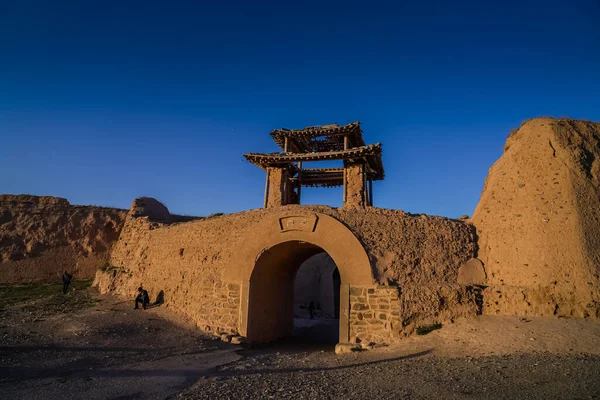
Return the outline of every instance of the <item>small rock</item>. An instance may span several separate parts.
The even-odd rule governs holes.
[[[241,336],[233,336],[231,339],[231,343],[234,344],[242,344],[243,342],[243,337]]]
[[[231,335],[227,334],[223,334],[221,335],[221,339],[223,342],[227,342],[227,343],[231,341]]]
[[[349,353],[355,351],[361,350],[361,346],[356,344],[348,343],[337,343],[335,347],[335,353],[339,355],[340,354]]]

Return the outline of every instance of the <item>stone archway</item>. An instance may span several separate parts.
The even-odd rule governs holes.
[[[339,342],[349,342],[349,298],[350,286],[364,286],[373,285],[373,277],[369,259],[362,245],[350,230],[338,220],[323,214],[308,212],[304,213],[296,211],[267,217],[252,229],[247,237],[241,239],[239,244],[240,252],[231,262],[225,272],[224,280],[241,285],[241,299],[239,325],[240,334],[252,342],[266,342],[289,334],[291,327],[293,290],[290,286],[299,265],[309,257],[323,251],[327,252],[335,262],[340,274],[340,318]]]

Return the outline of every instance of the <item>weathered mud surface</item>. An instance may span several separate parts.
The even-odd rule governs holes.
[[[65,199],[47,196],[17,195],[0,195],[0,283],[47,281],[59,279],[63,271],[67,270],[78,279],[87,279],[92,278],[97,268],[108,260],[111,247],[118,238],[126,216],[126,211],[112,208],[89,206],[73,206]]]
[[[368,254],[373,283],[386,288],[401,288],[402,299],[397,295],[389,308],[390,316],[384,315],[384,332],[366,333],[363,340],[378,342],[411,334],[418,325],[449,321],[460,316],[475,315],[477,311],[473,293],[457,283],[459,268],[474,256],[476,249],[474,227],[463,222],[442,217],[413,215],[399,211],[369,207],[365,209],[338,209],[322,206],[287,206],[270,209],[259,209],[187,222],[166,224],[158,221],[169,219],[166,211],[148,200],[144,200],[144,206],[155,205],[150,211],[151,218],[138,209],[139,202],[135,201],[111,254],[111,262],[114,268],[97,273],[95,283],[102,293],[130,294],[141,283],[156,292],[164,291],[165,303],[194,320],[204,331],[237,333],[239,328],[240,289],[225,279],[224,274],[244,247],[249,237],[259,237],[266,232],[256,227],[267,220],[278,225],[277,217],[284,215],[302,215],[318,213],[333,217],[345,225],[360,242]]]
[[[477,228],[479,249],[478,257],[483,261],[490,286],[485,292],[484,312],[491,314],[534,315],[553,315],[598,318],[600,312],[600,124],[591,122],[566,119],[537,118],[528,121],[510,135],[506,143],[504,154],[491,168],[472,221]]]

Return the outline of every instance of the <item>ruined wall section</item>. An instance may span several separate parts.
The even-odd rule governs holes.
[[[250,224],[257,223],[261,213],[246,212],[237,214],[211,217],[192,222],[167,224],[152,221],[146,216],[135,217],[130,214],[124,227],[121,236],[112,253],[111,262],[111,269],[97,274],[95,283],[102,293],[113,292],[133,299],[137,289],[141,284],[150,293],[151,301],[155,301],[159,293],[163,293],[165,306],[194,320],[198,327],[208,332],[219,333],[225,332],[234,333],[238,331],[240,298],[240,286],[223,281],[222,274],[238,245],[242,245],[242,238]]]
[[[380,283],[404,286],[410,284],[425,285],[429,283],[438,284],[457,281],[459,268],[476,253],[477,245],[473,226],[460,221],[442,217],[410,214],[402,211],[368,207],[364,209],[338,209],[329,214],[347,225],[359,239],[370,257],[375,279]]]
[[[583,317],[600,317],[600,207],[600,124],[566,119],[538,118],[526,122],[507,139],[504,154],[491,168],[472,220],[479,235],[479,258],[483,261],[490,285],[484,292],[485,303],[484,310],[487,314],[548,315]]]
[[[75,279],[88,279],[94,276],[96,269],[108,260],[111,247],[118,238],[126,216],[126,210],[89,206],[72,206],[66,199],[46,196],[18,195],[0,195],[0,284],[12,283],[59,280],[62,273],[66,270],[74,274]]]
[[[234,254],[243,248],[246,236],[260,234],[252,228],[266,218],[284,210],[292,215],[310,212],[322,213],[340,220],[358,237],[371,257],[371,264],[376,285],[364,290],[374,289],[375,293],[366,292],[366,302],[362,302],[363,295],[355,297],[357,304],[363,304],[368,308],[353,310],[350,319],[356,321],[354,332],[356,339],[371,341],[386,341],[412,333],[416,326],[436,322],[445,322],[461,316],[474,315],[477,311],[473,297],[466,292],[467,288],[456,283],[459,267],[474,255],[475,249],[472,227],[462,222],[438,217],[415,216],[396,211],[371,208],[356,210],[335,209],[330,207],[292,205],[271,210],[262,209],[168,225],[151,221],[146,217],[128,217],[120,238],[112,253],[111,261],[114,267],[97,275],[96,282],[102,292],[112,291],[133,298],[136,289],[141,283],[150,293],[152,301],[161,290],[164,294],[165,305],[192,318],[201,329],[214,333],[235,332],[239,329],[240,290],[239,285],[224,281],[223,274]],[[390,305],[375,298],[382,293],[390,299]],[[374,323],[369,324],[370,319],[365,310],[371,310]]]
[[[336,217],[350,228],[360,240],[369,255],[375,280],[378,285],[369,287],[350,287],[351,298],[350,335],[354,341],[369,342],[386,342],[412,334],[417,327],[437,323],[447,323],[457,318],[477,315],[480,311],[479,294],[473,287],[457,283],[459,269],[475,256],[477,248],[474,226],[462,222],[442,217],[409,214],[401,211],[368,207],[364,209],[337,210]]]

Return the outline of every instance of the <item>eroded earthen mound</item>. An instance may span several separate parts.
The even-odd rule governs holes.
[[[509,136],[502,156],[491,168],[472,220],[479,234],[479,257],[484,263],[490,287],[485,292],[485,312],[493,314],[586,316],[600,317],[600,124],[566,119],[538,118],[526,122]]]
[[[148,217],[152,221],[166,223],[172,222],[172,217],[167,207],[154,198],[148,197],[135,198],[130,209],[130,215],[134,217]]]
[[[88,206],[71,206],[66,199],[46,196],[18,195],[0,195],[0,283],[24,282],[60,279],[60,275],[64,269],[74,273],[77,278],[92,278],[97,267],[108,260],[110,247],[118,239],[127,211],[111,208]]]

